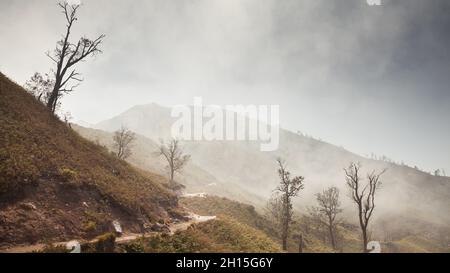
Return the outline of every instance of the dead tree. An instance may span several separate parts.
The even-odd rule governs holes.
[[[119,130],[115,131],[113,138],[113,146],[115,150],[116,155],[119,159],[124,160],[129,157],[132,153],[132,143],[136,140],[135,133],[123,126],[119,129]]]
[[[102,51],[99,48],[105,36],[103,34],[92,40],[85,37],[80,38],[76,43],[70,42],[70,36],[73,24],[78,20],[77,15],[77,11],[80,5],[70,5],[65,1],[58,4],[64,14],[66,23],[66,31],[62,38],[57,42],[55,50],[52,52],[47,52],[46,55],[55,63],[54,78],[54,84],[52,90],[49,95],[47,101],[47,108],[54,113],[59,99],[65,94],[72,92],[79,84],[82,80],[79,74],[74,67],[75,65],[84,60],[89,56],[93,56]]]
[[[342,211],[340,208],[339,193],[339,189],[335,187],[331,187],[320,193],[316,194],[316,197],[318,204],[317,212],[320,219],[324,224],[327,228],[329,233],[331,245],[333,249],[336,249],[336,235],[337,215]]]
[[[175,173],[180,172],[182,168],[186,165],[190,158],[190,155],[184,154],[183,150],[180,145],[178,139],[173,139],[166,144],[163,140],[159,147],[158,155],[160,156],[162,155],[166,160],[168,165],[167,166],[169,177],[169,182],[173,184]]]
[[[280,183],[276,190],[280,195],[282,207],[281,226],[281,232],[282,246],[283,250],[287,250],[287,242],[289,231],[289,226],[292,220],[293,209],[292,202],[292,198],[298,195],[300,190],[304,188],[304,177],[300,176],[295,177],[291,178],[291,174],[286,168],[286,164],[281,159],[277,159],[278,167],[278,172],[280,179]]]
[[[350,190],[352,199],[357,206],[359,223],[360,227],[362,231],[363,247],[363,252],[368,252],[367,248],[367,244],[369,239],[369,235],[368,231],[369,223],[374,211],[375,207],[375,196],[377,191],[381,185],[380,177],[386,170],[376,173],[376,171],[373,171],[367,175],[368,184],[363,185],[361,175],[360,177],[360,172],[361,164],[351,163],[349,167],[344,169],[346,177],[346,181],[347,185]]]

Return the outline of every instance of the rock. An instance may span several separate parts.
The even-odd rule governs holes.
[[[81,246],[79,242],[75,240],[71,241],[66,244],[66,249],[70,251],[70,253],[81,253]]]
[[[165,224],[156,223],[152,225],[151,228],[152,231],[161,232],[170,232],[170,230],[169,226]]]
[[[26,210],[36,210],[37,208],[33,203],[29,202],[25,203],[23,203],[19,206],[22,208]]]
[[[152,226],[150,223],[143,223],[143,225],[142,225],[145,231],[146,230],[147,232],[147,230],[151,230]]]
[[[114,228],[115,233],[119,234],[120,235],[121,235],[123,231],[122,232],[122,228],[119,221],[118,220],[114,220],[112,223]]]

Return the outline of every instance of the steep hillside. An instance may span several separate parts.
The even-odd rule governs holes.
[[[267,200],[278,182],[275,158],[281,156],[288,162],[288,166],[291,173],[306,176],[305,187],[297,201],[296,208],[302,210],[315,203],[314,194],[321,191],[326,187],[334,185],[341,189],[343,208],[349,219],[354,215],[354,206],[347,197],[343,169],[351,162],[361,162],[364,173],[376,170],[388,169],[382,178],[383,185],[377,197],[377,209],[374,217],[380,218],[384,215],[395,216],[409,216],[422,215],[422,221],[436,225],[450,225],[450,179],[446,177],[436,177],[412,168],[381,161],[364,158],[339,147],[281,129],[280,134],[280,148],[274,152],[260,152],[259,143],[244,141],[188,141],[184,143],[187,152],[192,155],[192,160],[197,165],[206,170],[218,180],[233,185],[238,185],[243,191],[252,193],[260,199]],[[118,116],[100,123],[95,127],[104,130],[113,131],[123,125],[153,140],[170,137],[170,128],[175,119],[170,117],[170,109],[153,104],[134,107]]]
[[[201,192],[224,196],[234,199],[240,200],[244,202],[263,204],[265,200],[255,195],[236,184],[219,180],[207,171],[195,163],[192,159],[183,169],[181,173],[175,176],[175,180],[186,187],[184,191],[187,193],[196,193]],[[157,173],[166,177],[167,175],[167,163],[164,158],[157,155],[158,147],[158,143],[147,137],[137,134],[136,139],[132,145],[132,154],[126,160],[133,165],[141,169],[148,170],[152,172]],[[82,136],[96,143],[101,145],[110,150],[114,150],[113,145],[113,133],[101,130],[83,127],[72,123],[72,128]]]
[[[134,242],[126,246],[119,250],[124,252],[177,253],[212,253],[216,252],[235,253],[243,252],[248,253],[263,253],[280,252],[279,246],[265,234],[261,231],[228,217],[221,217],[216,220],[212,220],[207,222],[194,225],[184,231],[180,231],[171,236],[166,235],[162,235],[147,239],[142,239]]]
[[[264,233],[280,246],[281,244],[279,233],[276,224],[272,222],[265,216],[256,211],[254,207],[250,205],[225,198],[216,196],[207,196],[201,197],[182,198],[179,203],[191,211],[200,214],[211,215],[215,215],[220,218],[233,219],[238,222],[251,227]],[[303,233],[305,244],[303,252],[332,252],[332,249],[328,246],[326,241],[317,233],[312,225],[308,225],[307,229],[301,228],[307,223],[296,215],[296,219],[291,227],[290,238],[288,241],[288,252],[298,253],[298,235]],[[350,246],[345,249],[349,252],[359,251],[356,247],[353,251]],[[357,237],[357,232],[344,230]],[[355,242],[359,243],[358,238]],[[346,237],[346,245],[348,241]]]
[[[205,197],[200,197],[180,198],[180,204],[188,208],[189,210],[201,215],[212,215],[230,217],[240,222],[265,232],[268,234],[275,234],[276,232],[273,226],[269,221],[256,211],[254,206],[217,196],[206,195]]]
[[[177,197],[164,187],[165,179],[158,175],[136,169],[125,162],[116,159],[105,149],[81,137],[66,124],[60,121],[23,89],[0,73],[0,247],[21,244],[28,244],[40,241],[54,241],[93,236],[112,229],[111,220],[118,219],[126,231],[140,231],[143,223],[170,219],[171,213],[177,206]]]
[[[342,220],[337,229],[337,249],[333,250],[330,246],[327,229],[319,225],[306,216],[297,211],[294,216],[294,220],[291,226],[288,247],[288,252],[298,252],[299,233],[303,235],[303,252],[309,253],[322,253],[339,252],[350,253],[361,252],[361,242],[360,231],[358,227]],[[191,211],[199,214],[208,215],[216,215],[220,219],[232,219],[239,223],[249,226],[265,234],[279,245],[280,243],[277,226],[265,216],[257,212],[253,206],[216,196],[182,198],[179,203]],[[409,231],[409,233],[388,234],[384,237],[380,237],[381,251],[389,253],[410,252],[450,252],[449,240],[444,240],[440,237],[434,237],[431,232],[423,232],[419,235]],[[409,223],[412,227],[416,224]]]

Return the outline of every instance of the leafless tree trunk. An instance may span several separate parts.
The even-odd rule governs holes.
[[[101,52],[99,47],[106,35],[101,35],[93,40],[83,37],[81,38],[74,44],[69,41],[72,27],[75,21],[78,19],[76,15],[79,5],[71,5],[64,1],[58,4],[64,14],[66,22],[66,31],[61,40],[57,42],[56,49],[51,53],[47,51],[47,56],[55,63],[56,67],[54,74],[54,86],[47,99],[47,107],[54,113],[58,102],[58,101],[63,95],[73,91],[74,89],[82,80],[79,73],[77,73],[73,66],[82,61],[87,57]],[[76,82],[76,84],[72,84],[70,83]]]
[[[114,133],[113,140],[114,143],[113,146],[114,147],[116,156],[120,159],[124,160],[129,157],[132,153],[131,149],[132,144],[135,140],[135,133],[127,129],[126,127],[122,126],[121,128]]]
[[[168,143],[166,144],[162,141],[159,147],[158,155],[163,156],[166,160],[168,164],[169,182],[173,183],[174,179],[175,173],[179,172],[186,164],[190,160],[190,155],[185,155],[177,139],[173,139]]]
[[[292,178],[290,176],[290,172],[286,168],[286,164],[281,159],[277,159],[278,167],[278,172],[280,179],[280,184],[276,189],[281,195],[282,208],[281,227],[281,232],[282,246],[283,250],[287,250],[287,241],[289,233],[289,226],[292,219],[293,208],[292,207],[292,198],[298,195],[299,191],[304,188],[304,177],[299,176]]]
[[[373,171],[367,175],[368,183],[362,186],[362,180],[360,176],[360,172],[361,164],[351,163],[348,168],[344,169],[346,177],[346,181],[347,185],[351,192],[351,197],[357,206],[358,212],[358,216],[360,227],[362,231],[363,247],[363,252],[368,252],[367,248],[367,244],[369,239],[368,226],[375,207],[375,195],[377,191],[381,185],[380,177],[386,170],[377,173]]]
[[[303,253],[303,236],[301,233],[299,236],[299,253]]]

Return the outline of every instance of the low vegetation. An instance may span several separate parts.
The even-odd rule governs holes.
[[[361,252],[361,247],[362,241],[360,227],[356,224],[349,223],[341,219],[334,224],[334,234],[335,246],[333,249],[329,229],[329,227],[312,215],[307,214],[303,215],[299,212],[295,211],[293,216],[287,241],[287,251],[297,253],[299,252],[300,237],[303,241],[302,252],[307,253],[330,253],[334,252],[345,253],[352,253]],[[227,199],[222,197],[212,196],[203,197],[182,198],[179,203],[195,213],[206,215],[216,215],[221,219],[230,219],[250,227],[263,233],[279,246],[281,245],[280,229],[276,227],[277,223],[275,223],[271,220],[269,215],[262,215],[252,206]],[[416,235],[406,235],[399,239],[381,242],[381,246],[382,252],[449,252],[450,250],[439,240]]]
[[[194,225],[184,231],[179,231],[172,235],[164,234],[146,239],[140,239],[124,246],[120,247],[120,251],[127,252],[146,252],[169,253],[221,252],[244,252],[248,253],[267,252],[280,252],[279,245],[261,231],[239,222],[229,217],[222,217],[218,219]]]
[[[23,242],[33,242],[49,238],[66,238],[70,236],[85,236],[86,232],[96,234],[93,223],[85,224],[90,221],[95,223],[99,232],[111,227],[98,228],[98,224],[109,225],[111,219],[118,218],[132,229],[139,231],[139,222],[154,221],[169,216],[167,210],[177,207],[177,197],[165,187],[166,181],[163,177],[136,169],[125,162],[112,155],[104,148],[81,137],[22,88],[0,73],[0,214],[5,222],[0,227],[0,242],[4,244],[13,244]],[[22,208],[22,203],[31,203],[33,208],[26,210]],[[17,228],[18,221],[22,221],[21,228]],[[93,215],[104,215],[104,217],[90,217]],[[27,230],[27,223],[31,224]]]

